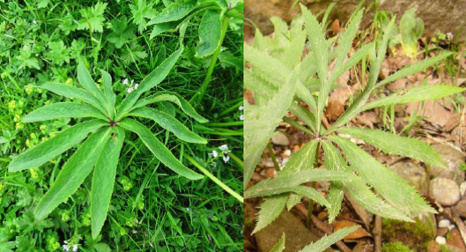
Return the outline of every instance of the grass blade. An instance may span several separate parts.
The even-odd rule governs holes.
[[[189,130],[189,129],[176,119],[170,115],[162,111],[151,108],[146,107],[142,107],[132,111],[129,115],[141,117],[146,118],[153,120],[165,129],[173,133],[177,137],[182,140],[191,143],[206,144],[207,140],[203,138]]]
[[[158,159],[169,168],[178,174],[192,180],[195,180],[203,178],[203,176],[199,174],[184,166],[153,134],[150,130],[140,123],[132,119],[126,118],[120,122],[121,127],[122,127],[137,134],[148,148],[154,155]]]
[[[91,197],[91,218],[92,224],[91,226],[93,239],[96,239],[100,232],[104,224],[107,214],[114,186],[117,166],[121,149],[122,148],[125,136],[125,131],[119,127],[115,127],[114,134],[105,145],[104,150],[100,155],[96,163],[93,175]]]
[[[110,128],[106,127],[99,130],[88,138],[70,158],[65,164],[51,187],[41,200],[35,210],[35,215],[37,219],[43,219],[59,205],[72,195],[79,187],[92,170],[107,141],[110,139]]]
[[[86,138],[88,134],[108,124],[106,122],[99,120],[93,120],[78,124],[63,131],[54,137],[44,142],[37,145],[16,157],[9,163],[9,171],[11,172],[38,167],[56,156],[61,154],[74,146]]]

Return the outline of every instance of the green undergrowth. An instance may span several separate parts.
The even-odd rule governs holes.
[[[72,249],[75,244],[80,251],[199,251],[239,251],[242,247],[242,204],[209,178],[193,181],[179,176],[159,162],[136,135],[128,134],[120,156],[112,198],[107,220],[99,237],[92,239],[90,212],[91,177],[87,178],[75,194],[43,220],[34,220],[34,209],[56,178],[63,165],[74,152],[74,148],[40,167],[20,172],[8,173],[7,168],[12,158],[30,148],[54,136],[59,132],[82,120],[64,119],[34,123],[23,123],[22,117],[34,110],[48,104],[60,102],[75,102],[42,89],[41,85],[51,82],[79,87],[76,75],[77,64],[83,61],[98,85],[102,85],[100,70],[108,71],[112,77],[117,100],[121,100],[167,57],[182,46],[184,50],[178,62],[165,80],[146,95],[161,91],[175,92],[188,100],[195,94],[204,81],[212,56],[196,57],[196,50],[199,40],[199,26],[203,14],[195,15],[178,31],[168,32],[151,38],[152,27],[148,22],[169,5],[171,1],[109,1],[105,2],[32,0],[28,1],[0,1],[0,221],[0,251],[62,251],[64,245]],[[231,19],[209,85],[201,102],[196,105],[196,110],[210,122],[201,124],[179,113],[178,108],[168,103],[161,103],[157,108],[173,115],[188,128],[209,141],[207,145],[191,144],[177,140],[172,134],[148,119],[140,121],[153,132],[184,165],[197,172],[202,173],[187,157],[192,159],[235,192],[242,194],[242,122],[240,118],[242,114],[242,20]]]

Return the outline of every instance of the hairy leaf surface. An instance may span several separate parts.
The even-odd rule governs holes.
[[[61,102],[47,105],[33,111],[22,118],[22,122],[33,122],[44,121],[61,118],[65,118],[74,117],[78,118],[83,117],[93,117],[105,120],[106,118],[99,110],[92,106],[85,104],[79,104],[67,102]]]
[[[355,226],[347,227],[339,230],[328,236],[323,237],[317,241],[303,248],[300,252],[322,252],[338,241],[342,239],[349,234],[355,231],[360,226],[356,225]]]

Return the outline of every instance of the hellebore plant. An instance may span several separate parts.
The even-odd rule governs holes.
[[[178,105],[184,113],[202,124],[208,121],[198,114],[188,102],[177,94],[169,92],[161,92],[147,98],[139,99],[142,94],[154,87],[164,80],[183,52],[182,48],[176,51],[165,60],[140,83],[138,88],[129,94],[119,105],[115,104],[116,96],[112,89],[112,77],[106,72],[102,70],[103,90],[100,90],[83,64],[79,64],[77,70],[78,80],[84,89],[60,84],[46,84],[39,87],[66,97],[81,99],[84,104],[66,102],[47,105],[30,113],[23,118],[23,122],[34,122],[50,120],[60,118],[91,118],[62,131],[54,137],[30,149],[13,159],[9,165],[9,171],[14,172],[26,169],[38,167],[55,157],[61,154],[85,140],[64,165],[51,187],[43,197],[35,210],[36,218],[43,219],[75,192],[93,170],[91,202],[92,235],[95,239],[100,232],[106,219],[114,184],[119,157],[127,132],[135,132],[147,147],[160,162],[180,175],[192,180],[201,179],[203,176],[185,167],[149,129],[134,118],[139,117],[151,119],[183,141],[200,144],[206,144],[207,140],[192,132],[176,119],[167,113],[147,106],[154,103],[168,101]]]
[[[275,178],[259,182],[245,191],[245,198],[265,197],[260,210],[254,232],[261,230],[278,217],[285,207],[290,210],[305,196],[327,208],[330,223],[339,215],[345,190],[358,203],[367,210],[382,217],[409,221],[418,213],[436,212],[414,188],[388,168],[348,139],[347,135],[360,139],[388,154],[400,155],[419,160],[431,165],[445,167],[445,163],[437,152],[427,144],[417,139],[405,137],[374,129],[362,129],[349,126],[350,121],[361,112],[376,108],[441,98],[464,91],[464,88],[448,85],[429,85],[417,86],[371,101],[369,99],[371,94],[390,83],[430,67],[452,54],[446,51],[434,57],[418,62],[398,71],[382,80],[377,80],[385,56],[394,19],[390,22],[382,37],[371,43],[363,45],[358,50],[348,57],[358,30],[363,11],[359,10],[352,15],[344,32],[334,38],[326,39],[324,20],[321,25],[308,9],[302,6],[303,15],[293,21],[290,28],[282,20],[274,18],[275,33],[273,39],[262,35],[257,30],[253,46],[245,45],[245,87],[253,92],[254,96],[245,103],[245,166],[244,187],[246,188],[263,151],[280,122],[284,121],[309,134],[312,139],[301,149],[293,154]],[[368,57],[369,78],[360,94],[353,99],[344,113],[332,124],[324,124],[323,113],[327,99],[337,79],[344,73]],[[312,181],[331,181],[327,199],[317,191],[302,184]],[[317,163],[322,156],[325,164],[325,169],[316,169]],[[303,123],[297,121],[284,115],[289,112]],[[318,251],[311,245],[301,251]],[[302,58],[308,40],[309,53]],[[318,93],[317,99],[313,94]]]

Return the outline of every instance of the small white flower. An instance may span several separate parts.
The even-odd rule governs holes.
[[[220,149],[223,151],[228,151],[228,145],[224,144],[224,145],[219,146],[219,150]]]
[[[213,167],[216,168],[217,167],[217,163],[213,163]]]
[[[212,151],[212,155],[215,159],[218,155],[218,152],[215,150]]]
[[[126,89],[127,93],[130,93],[135,89],[131,87]]]
[[[136,83],[134,86],[134,89],[137,89],[139,85],[139,84]]]
[[[68,245],[63,245],[63,250],[65,251],[69,251],[69,249]]]
[[[230,156],[226,155],[223,155],[223,160],[226,164],[230,159]]]
[[[37,23],[37,22],[34,18],[33,23],[35,26]]]
[[[78,251],[78,247],[75,243],[75,246],[74,244],[72,250],[74,251]]]
[[[243,121],[244,121],[244,115],[240,115],[240,120]]]
[[[134,79],[131,80],[131,85],[133,85],[134,81]]]
[[[190,210],[189,206],[188,208],[186,208],[187,211],[191,211]]]
[[[128,84],[128,80],[126,77],[122,82],[122,84],[127,85]]]
[[[238,109],[241,111],[245,110],[244,109],[244,106],[240,106]]]

